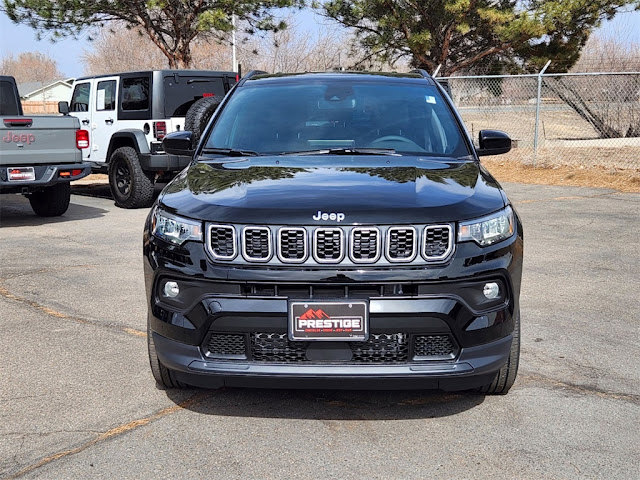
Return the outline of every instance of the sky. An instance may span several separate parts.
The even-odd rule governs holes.
[[[53,43],[49,39],[38,40],[35,32],[32,28],[22,25],[17,25],[10,21],[4,12],[0,12],[0,59],[10,54],[16,56],[20,53],[27,51],[39,51],[51,57],[57,61],[59,70],[68,77],[80,77],[83,73],[83,65],[81,59],[83,51],[91,49],[91,44],[86,33],[82,34],[79,39],[67,39]],[[606,35],[619,36],[630,43],[640,43],[640,11],[619,13],[612,21],[604,23],[600,30]],[[299,17],[300,23],[308,28],[313,28],[320,22],[315,20],[313,14],[309,12],[295,14]]]

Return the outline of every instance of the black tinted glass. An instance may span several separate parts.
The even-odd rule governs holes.
[[[207,143],[207,147],[250,150],[262,153],[277,153],[332,148],[374,148],[393,149],[400,153],[446,156],[462,156],[470,154],[461,134],[461,129],[441,94],[435,87],[415,84],[359,81],[335,81],[327,80],[304,84],[285,83],[267,86],[245,86],[236,92],[219,118]]]
[[[149,77],[136,77],[134,78],[122,78],[122,98],[121,107],[123,111],[149,110]]]
[[[0,81],[0,115],[19,115],[19,110],[15,93],[13,87],[12,83],[5,81]]]

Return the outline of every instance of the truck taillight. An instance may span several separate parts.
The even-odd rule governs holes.
[[[78,149],[84,149],[89,147],[89,132],[86,130],[77,130],[76,133],[76,144]]]
[[[166,136],[167,130],[166,126],[166,122],[162,121],[157,121],[159,122],[153,122],[153,126],[154,136],[157,140],[161,140]]]

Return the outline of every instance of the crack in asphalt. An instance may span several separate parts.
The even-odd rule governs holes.
[[[26,270],[22,269],[20,272],[7,274],[3,275],[4,279],[14,279],[18,278],[25,277],[32,275],[49,273],[49,272],[62,270],[67,269],[76,269],[80,268],[84,269],[89,268],[97,268],[102,265],[96,264],[83,264],[81,265],[71,265],[51,267],[47,267],[38,269]]]
[[[57,311],[28,298],[19,296],[12,293],[4,287],[0,286],[0,296],[6,299],[18,302],[55,318],[71,321],[85,325],[90,325],[105,328],[131,336],[143,337],[147,336],[146,332],[129,327],[122,326],[79,317],[78,316],[70,315]]]
[[[208,396],[208,392],[198,392],[182,402],[160,410],[145,417],[128,422],[101,433],[97,437],[82,444],[76,447],[58,452],[43,458],[37,462],[23,468],[16,473],[8,477],[8,479],[16,479],[46,465],[66,457],[76,454],[105,441],[119,436],[147,425],[155,421],[184,409],[188,408],[199,402]]]
[[[640,405],[640,395],[635,394],[609,391],[594,386],[562,381],[538,374],[519,374],[518,378],[527,382],[542,384],[553,388],[557,390],[571,391],[580,395],[589,395],[607,399],[619,400],[636,405]]]

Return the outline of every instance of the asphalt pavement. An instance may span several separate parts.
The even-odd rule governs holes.
[[[506,189],[523,220],[525,231],[525,263],[521,302],[523,352],[518,380],[507,397],[415,391],[404,392],[257,390],[243,389],[164,391],[156,387],[148,367],[146,344],[146,311],[142,267],[142,227],[148,211],[116,209],[104,185],[75,187],[69,212],[56,220],[35,217],[26,198],[9,194],[0,197],[0,478],[81,479],[85,478],[332,479],[522,478],[526,479],[637,478],[640,455],[640,234],[640,195],[588,188],[505,184]]]

